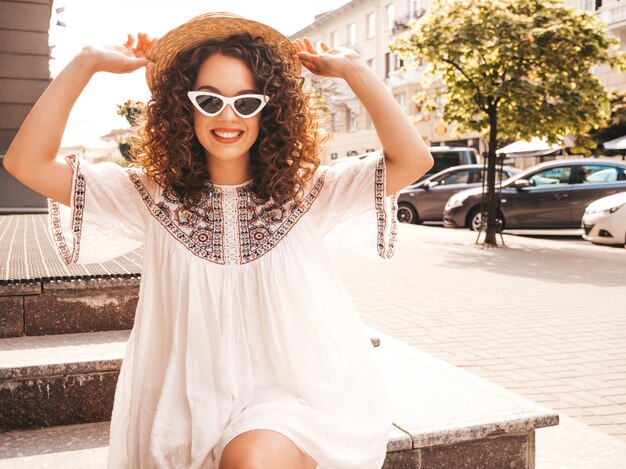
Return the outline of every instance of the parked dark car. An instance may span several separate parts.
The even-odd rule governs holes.
[[[452,167],[435,174],[400,191],[398,199],[398,220],[407,223],[421,223],[425,221],[441,221],[443,217],[443,211],[446,201],[455,193],[472,187],[481,186],[485,170],[482,164],[472,164]],[[520,172],[520,169],[503,165],[501,173],[499,166],[496,175],[496,181],[502,181]]]
[[[481,163],[478,152],[475,148],[469,147],[430,146],[432,147],[428,147],[434,161],[432,168],[428,170],[428,172],[421,176],[416,182],[424,180],[446,169],[456,166]]]
[[[502,182],[500,205],[498,215],[501,229],[539,229],[579,228],[584,211],[588,204],[599,198],[626,190],[626,162],[594,158],[571,160],[555,160],[538,164]],[[474,230],[479,229],[482,218],[480,212],[482,188],[475,188],[458,192],[449,198],[445,206],[443,216],[444,227],[468,227]]]

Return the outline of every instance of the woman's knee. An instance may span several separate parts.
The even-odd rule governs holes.
[[[219,469],[272,469],[277,467],[295,469],[315,469],[316,465],[312,458],[301,451],[292,440],[280,433],[270,430],[256,429],[241,433],[231,440],[223,450],[220,460]]]

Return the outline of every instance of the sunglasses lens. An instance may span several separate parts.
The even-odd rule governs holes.
[[[235,107],[237,111],[243,115],[249,115],[256,111],[262,104],[261,99],[253,97],[246,97],[244,98],[240,98],[235,101]]]
[[[198,105],[205,111],[211,114],[217,113],[223,106],[223,101],[219,97],[206,95],[200,95],[195,98]]]

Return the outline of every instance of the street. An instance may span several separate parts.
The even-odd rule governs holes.
[[[362,257],[332,241],[327,245],[337,261],[336,268],[359,310],[366,324],[431,354],[594,427],[626,442],[626,249],[593,245],[575,237],[548,236],[532,237],[504,234],[505,249],[482,249],[475,245],[476,232],[400,223],[396,255],[390,260],[373,260]]]

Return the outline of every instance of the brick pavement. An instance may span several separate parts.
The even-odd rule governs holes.
[[[390,260],[374,260],[361,257],[334,241],[328,241],[329,251],[335,256],[337,271],[357,306],[365,323],[431,354],[543,404],[626,442],[626,249],[615,248],[559,239],[546,239],[504,235],[507,247],[502,249],[482,249],[474,245],[476,234],[467,230],[454,230],[441,227],[400,224],[396,256]]]

